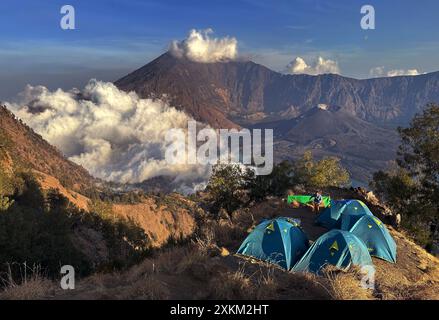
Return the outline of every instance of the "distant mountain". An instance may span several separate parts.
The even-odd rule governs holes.
[[[0,106],[0,160],[3,159],[3,166],[18,166],[22,168],[32,169],[53,177],[59,180],[63,186],[70,188],[76,191],[84,191],[86,188],[90,188],[96,180],[82,167],[66,159],[61,152],[47,142],[39,135],[17,118],[4,106]]]
[[[364,183],[368,181],[371,173],[387,166],[396,155],[395,151],[399,140],[396,131],[392,129],[383,128],[352,115],[339,107],[331,107],[324,104],[309,110],[296,118],[255,124],[252,128],[272,128],[276,134],[275,155],[277,159],[290,159],[298,157],[306,150],[313,150],[314,155],[318,157],[327,156],[335,156],[340,158],[344,166],[348,168],[355,180]]]
[[[176,58],[169,53],[166,53],[146,65],[115,82],[118,87],[127,91],[135,91],[142,97],[148,97],[153,93],[157,95],[167,94],[174,105],[182,108],[198,120],[208,123],[215,127],[230,127],[264,118],[280,118],[297,116],[321,103],[340,106],[343,110],[362,119],[373,123],[390,125],[407,124],[414,114],[423,108],[427,103],[439,101],[439,72],[415,76],[406,76],[360,80],[329,74],[315,76],[305,75],[286,75],[275,72],[261,65],[248,61],[236,61],[212,63],[198,63],[182,58]]]
[[[278,160],[297,157],[306,149],[312,149],[317,156],[332,155],[340,157],[356,179],[365,182],[370,178],[373,171],[384,168],[395,158],[398,138],[394,129],[399,125],[407,125],[414,114],[420,111],[428,102],[439,102],[439,72],[415,76],[406,76],[360,80],[329,74],[315,76],[305,75],[284,75],[250,61],[235,61],[212,63],[198,63],[166,53],[146,65],[115,82],[118,87],[126,91],[134,91],[142,97],[167,95],[172,105],[185,111],[197,120],[207,123],[216,128],[246,127],[273,128],[275,136],[275,155]]]

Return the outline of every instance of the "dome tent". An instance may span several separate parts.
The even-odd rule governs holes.
[[[300,227],[300,220],[281,217],[270,220],[266,220],[259,224],[247,237],[243,242],[237,252],[240,254],[253,257],[261,260],[276,264],[288,271],[301,257],[305,253],[309,246],[309,242],[307,237]]]
[[[383,223],[377,218],[373,216],[364,215],[348,230],[355,235],[365,243],[371,256],[375,256],[389,262],[396,263],[396,243]]]
[[[373,265],[371,257],[365,244],[357,237],[353,234],[347,231],[337,230],[334,229],[324,234],[316,240],[300,260],[296,264],[292,269],[292,271],[301,272],[308,272],[319,273],[327,265],[333,265],[338,268],[343,270],[347,269],[352,265],[365,266],[369,266]]]
[[[338,227],[340,216],[346,205],[350,200],[331,200],[330,202],[330,206],[324,209],[321,213],[317,218],[316,223],[321,225],[327,228],[327,229],[331,229],[337,227]]]
[[[365,215],[373,216],[373,215],[366,205],[362,201],[353,199],[349,200],[331,201],[331,206],[327,208],[317,217],[316,222],[317,223],[329,229],[337,228],[341,228],[343,230],[347,230],[354,225],[357,220],[361,217]]]
[[[346,205],[343,211],[341,212],[340,227],[341,230],[348,230],[362,217],[366,215],[373,217],[373,214],[366,205],[366,204],[359,200],[350,200]]]

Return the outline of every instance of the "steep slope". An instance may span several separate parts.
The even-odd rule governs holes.
[[[199,120],[206,122],[216,127],[229,127],[249,118],[274,116],[299,115],[320,103],[340,106],[346,111],[364,120],[380,124],[406,124],[414,114],[430,102],[439,101],[439,72],[416,76],[407,76],[358,80],[332,74],[314,76],[304,75],[283,75],[250,61],[236,61],[212,63],[197,63],[185,59],[173,57],[170,53],[166,53],[148,64],[115,82],[118,87],[127,91],[134,91],[143,97],[153,94],[168,94],[173,104],[177,105]]]
[[[91,187],[96,180],[83,168],[66,159],[58,150],[47,142],[39,135],[17,118],[5,107],[1,105],[0,110],[0,151],[8,158],[11,165],[17,165],[22,167],[36,170],[59,180],[64,187],[83,191],[87,188]]]
[[[238,70],[231,64],[224,64],[220,63],[206,64],[195,63],[186,59],[176,59],[171,54],[166,53],[140,69],[115,82],[118,87],[126,91],[134,91],[142,97],[148,97],[152,94],[159,95],[167,95],[171,101],[173,106],[184,110],[197,120],[207,123],[215,127],[222,128],[228,128],[239,127],[227,117],[227,113],[232,111],[237,104],[236,97],[231,97],[226,85],[227,83],[232,86]]]

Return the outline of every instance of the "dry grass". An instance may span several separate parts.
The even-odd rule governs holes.
[[[233,213],[231,219],[221,219],[205,218],[200,225],[195,236],[191,242],[163,250],[133,267],[120,273],[97,274],[78,282],[77,290],[60,294],[54,298],[69,299],[251,299],[335,299],[339,300],[352,299],[439,299],[438,260],[408,240],[404,235],[391,230],[398,247],[398,262],[393,264],[377,259],[373,259],[376,270],[374,290],[361,287],[362,273],[356,267],[346,272],[327,267],[321,276],[309,273],[291,273],[264,262],[248,259],[233,254],[246,235],[248,230],[264,217],[269,218],[274,215],[283,215],[301,218],[305,230],[315,238],[323,231],[312,225],[313,217],[304,208],[278,210],[275,201],[257,205],[254,210],[239,210]],[[46,282],[40,280],[40,291],[36,290],[36,296],[47,296]]]
[[[219,274],[209,282],[210,297],[216,299],[237,300],[251,298],[253,294],[254,288],[250,279],[244,272],[242,269],[239,269],[234,272],[228,272]]]
[[[277,299],[278,295],[278,291],[281,285],[275,276],[275,270],[272,268],[268,268],[265,270],[262,269],[256,278],[255,289],[255,299]]]
[[[357,268],[353,268],[347,272],[344,272],[332,267],[328,267],[323,272],[323,276],[317,280],[326,288],[332,299],[339,300],[368,300],[373,299],[373,290],[365,288],[361,285],[364,274]]]
[[[213,234],[217,246],[231,248],[237,248],[240,244],[243,237],[246,233],[244,229],[241,225],[234,224],[228,220],[221,220],[217,222],[215,221],[210,223],[208,226]]]
[[[35,277],[19,285],[14,285],[7,288],[2,292],[0,294],[0,300],[34,300],[47,299],[53,296],[55,290],[55,286],[53,282],[47,279],[39,277]]]
[[[203,251],[196,250],[194,246],[189,246],[185,248],[179,248],[168,251],[160,255],[157,259],[158,270],[164,272],[168,274],[182,274],[187,271],[192,271],[201,265],[208,263],[208,258]],[[199,268],[200,273],[204,274],[205,273],[203,269]]]
[[[377,297],[378,298],[386,300],[439,300],[439,282],[428,281],[430,282],[417,283],[413,283],[407,284],[403,283],[392,286],[389,286],[384,283],[380,285],[378,290]]]
[[[20,281],[16,282],[13,277],[10,268],[8,273],[2,280],[4,287],[3,291],[0,292],[0,300],[36,300],[47,299],[54,296],[56,286],[54,282],[48,279],[43,276],[39,267],[28,268],[25,264],[24,267],[25,271],[21,277]]]
[[[170,291],[165,282],[161,281],[159,277],[152,274],[138,279],[125,289],[127,290],[120,291],[121,295],[117,298],[122,299],[131,299],[154,300],[160,300],[169,299],[170,295]]]

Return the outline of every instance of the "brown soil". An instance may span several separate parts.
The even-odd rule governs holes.
[[[38,171],[34,170],[37,178],[43,190],[56,189],[63,195],[68,198],[70,202],[77,206],[80,210],[81,209],[88,211],[88,204],[90,200],[86,197],[74,191],[68,189],[63,186],[58,179],[54,177]]]
[[[176,209],[169,208],[162,206],[158,207],[153,199],[149,198],[138,204],[117,204],[113,205],[113,210],[115,214],[127,219],[131,219],[143,229],[153,241],[153,247],[161,247],[169,241],[172,240],[182,240],[192,235],[196,227],[196,223],[194,217],[185,209],[180,208]]]

